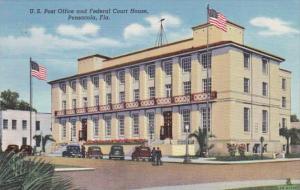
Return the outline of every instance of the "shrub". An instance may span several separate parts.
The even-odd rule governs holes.
[[[237,149],[237,144],[232,144],[228,143],[227,146],[228,151],[231,157],[234,157],[236,153]]]
[[[243,157],[241,158],[245,157],[246,145],[244,144],[239,144],[238,146],[238,150],[240,157]]]

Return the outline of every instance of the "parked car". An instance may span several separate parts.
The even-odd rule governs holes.
[[[116,158],[120,158],[118,159],[124,160],[125,157],[124,154],[123,146],[119,145],[112,145],[109,153],[109,159]]]
[[[137,146],[132,154],[132,160],[137,160],[137,161],[141,160],[145,160],[150,161],[151,157],[151,151],[149,147],[145,146]]]
[[[67,145],[66,150],[62,152],[62,156],[65,157],[82,157],[81,151],[80,150],[80,146],[78,145]]]
[[[8,145],[5,151],[5,153],[14,152],[14,153],[18,153],[19,151],[19,146],[14,144],[9,144],[11,145]]]
[[[103,159],[103,154],[100,147],[96,146],[92,146],[88,147],[88,149],[86,153],[86,157],[88,158]]]
[[[24,156],[29,156],[33,155],[33,150],[31,146],[29,145],[22,145],[20,149],[21,154]]]

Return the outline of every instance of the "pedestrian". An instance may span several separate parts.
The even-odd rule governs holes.
[[[162,160],[161,162],[162,154],[162,153],[160,149],[159,148],[158,146],[156,151],[157,161],[157,165],[162,165]]]
[[[155,165],[156,161],[156,150],[154,146],[151,152],[151,157],[152,165]]]
[[[86,154],[85,150],[85,146],[83,145],[82,144],[81,149],[82,158],[85,158],[85,152]]]

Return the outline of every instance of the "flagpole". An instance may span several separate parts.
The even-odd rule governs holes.
[[[29,74],[30,78],[30,146],[32,146],[32,73],[31,75],[32,68],[31,64],[32,60],[30,56],[30,70],[29,68],[30,72]]]
[[[209,4],[207,4],[207,38],[206,55],[206,61],[207,65],[206,72],[206,78],[207,92],[206,101],[206,134],[205,138],[206,144],[206,153],[208,156],[208,129],[209,123],[208,119],[209,115],[208,113],[209,107],[209,95],[208,95],[210,91],[209,88],[209,79],[208,81],[209,75],[209,49],[208,51],[209,47]]]

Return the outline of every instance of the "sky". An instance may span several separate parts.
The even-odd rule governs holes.
[[[0,0],[0,91],[10,89],[18,92],[21,99],[29,102],[29,58],[44,66],[48,69],[48,81],[75,74],[77,70],[77,58],[93,54],[100,54],[113,57],[122,54],[154,46],[160,19],[167,18],[164,24],[168,42],[170,42],[192,37],[191,27],[206,22],[206,7],[208,3],[211,7],[221,12],[231,21],[245,27],[245,44],[283,57],[286,61],[280,67],[292,71],[292,112],[300,116],[300,8],[300,0],[285,1],[279,0],[264,1],[260,0],[209,0],[159,0],[149,0],[145,1],[135,0],[90,0],[82,1],[70,0],[52,1],[46,0],[42,1],[32,0]],[[33,79],[33,106],[41,112],[51,112],[51,86],[45,82]],[[100,14],[90,13],[91,9],[96,10],[111,9],[111,14],[103,14],[110,17],[107,21],[100,19]],[[74,16],[91,16],[96,16],[97,20],[73,20]],[[127,9],[146,10],[146,13],[125,14],[123,10]],[[76,13],[78,9],[86,12]],[[30,13],[30,9],[34,9],[35,13]],[[41,13],[37,14],[37,9],[41,9]],[[120,13],[112,13],[114,9]],[[71,13],[73,9],[75,13]]]

